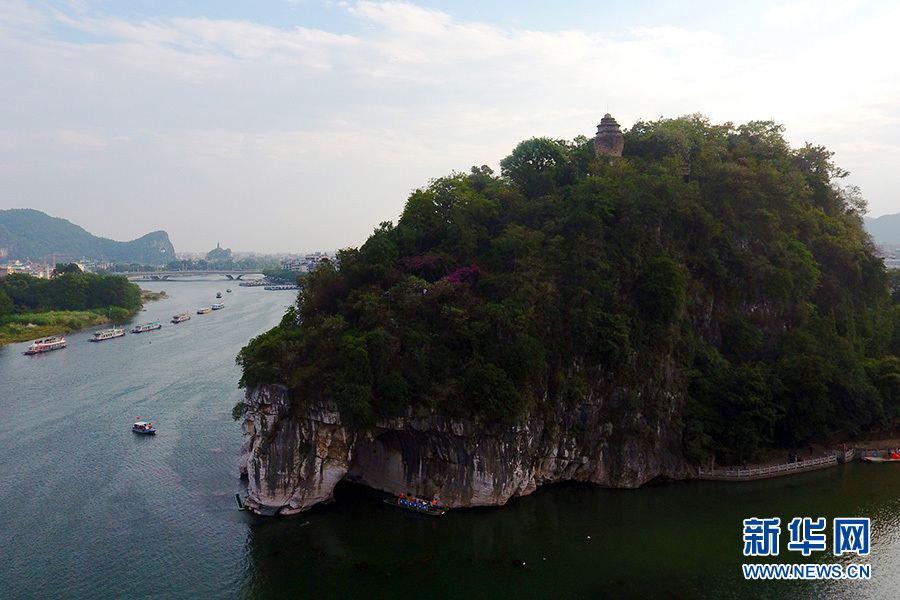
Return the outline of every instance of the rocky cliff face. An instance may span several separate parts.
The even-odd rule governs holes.
[[[407,493],[437,499],[440,504],[452,508],[503,504],[512,497],[529,494],[542,484],[566,481],[590,482],[611,487],[634,488],[656,478],[684,479],[689,473],[681,452],[681,432],[676,424],[680,398],[665,393],[658,383],[630,389],[607,389],[605,393],[593,394],[575,407],[559,405],[554,418],[528,418],[512,426],[481,427],[473,422],[453,420],[411,409],[405,416],[381,420],[372,430],[360,431],[343,426],[336,406],[328,402],[298,402],[284,386],[269,386],[250,390],[246,397],[247,411],[242,430],[251,437],[242,449],[239,469],[249,477],[247,507],[262,515],[291,514],[332,499],[334,487],[343,478],[394,494]],[[646,415],[646,406],[653,406],[653,417]]]

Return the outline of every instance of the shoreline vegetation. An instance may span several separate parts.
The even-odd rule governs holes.
[[[19,343],[56,335],[64,335],[92,327],[130,318],[139,312],[145,303],[169,298],[165,291],[157,292],[141,290],[141,307],[131,311],[118,307],[73,311],[55,311],[24,313],[10,316],[9,321],[0,326],[0,347],[8,344]]]

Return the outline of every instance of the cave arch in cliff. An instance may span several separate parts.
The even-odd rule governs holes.
[[[459,442],[446,436],[403,430],[387,430],[360,444],[353,462],[345,479],[395,494],[408,493],[426,496],[434,495],[452,481],[454,473],[459,472],[459,467],[467,462],[465,450]]]

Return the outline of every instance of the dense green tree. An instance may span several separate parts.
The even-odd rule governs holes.
[[[239,354],[245,387],[280,381],[294,390],[298,402],[318,397],[334,399],[347,421],[366,428],[380,416],[401,414],[412,405],[485,423],[510,423],[526,415],[550,418],[561,404],[575,412],[587,396],[606,393],[609,414],[650,435],[666,420],[681,424],[685,454],[698,461],[742,459],[771,444],[792,447],[838,432],[847,435],[900,422],[900,292],[897,278],[886,273],[861,225],[865,203],[856,190],[836,184],[846,173],[833,164],[831,152],[810,144],[794,151],[784,139],[782,126],[770,121],[714,125],[700,114],[637,124],[626,133],[622,158],[594,158],[587,138],[564,142],[538,137],[521,143],[501,163],[500,177],[485,166],[437,179],[411,194],[397,224],[383,222],[359,249],[347,249],[301,282],[297,303],[277,328],[253,340]],[[654,389],[654,364],[665,373],[667,390]]]
[[[50,277],[57,277],[64,274],[71,273],[81,273],[82,269],[75,263],[70,263],[64,264],[58,263],[53,270]]]
[[[6,292],[0,286],[0,323],[3,323],[5,319],[15,313],[15,306],[12,300]]]
[[[568,183],[573,172],[572,166],[568,159],[568,148],[565,142],[543,138],[533,138],[519,144],[510,155],[500,162],[502,174],[516,184],[527,197],[536,197],[546,195],[556,190],[559,185]]]
[[[141,306],[140,288],[122,276],[102,276],[90,273],[84,273],[76,266],[74,270],[68,270],[48,280],[21,274],[15,274],[0,280],[0,290],[12,301],[15,312],[36,312],[50,310],[76,310],[105,309],[116,306],[130,312]]]

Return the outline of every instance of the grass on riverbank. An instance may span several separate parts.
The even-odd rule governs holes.
[[[83,329],[129,318],[133,313],[119,307],[112,307],[108,309],[102,309],[79,311],[54,311],[34,313],[26,313],[8,316],[0,327],[0,346],[11,343],[19,343],[55,335],[62,335]],[[141,290],[142,303],[168,298],[164,291],[156,292]]]
[[[0,345],[11,343],[23,342],[54,335],[64,334],[90,327],[107,323],[112,319],[123,319],[129,317],[129,312],[119,308],[114,308],[103,311],[56,311],[37,313],[28,313],[8,316],[6,321],[0,328]]]

